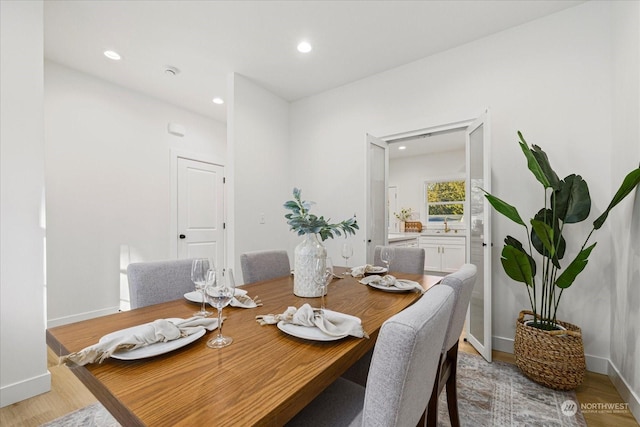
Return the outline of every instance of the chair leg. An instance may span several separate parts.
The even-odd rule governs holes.
[[[451,362],[450,371],[446,384],[447,403],[450,421],[452,427],[460,427],[457,399],[457,389],[456,385],[458,349],[458,345],[457,343],[447,352],[447,356]]]
[[[426,427],[437,427],[438,409],[438,400],[440,389],[440,385],[442,369],[442,361],[443,355],[441,355],[439,361],[431,396],[426,410]]]

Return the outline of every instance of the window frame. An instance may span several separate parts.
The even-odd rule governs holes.
[[[448,228],[465,228],[467,213],[466,174],[457,174],[455,175],[440,176],[423,179],[423,201],[425,222],[429,228],[444,228],[444,219],[433,221],[429,212],[429,205],[455,204],[460,204],[463,208],[463,215],[447,216],[453,221],[448,222]],[[445,182],[451,182],[453,181],[460,181],[465,183],[465,200],[429,203],[428,198],[428,186],[431,184]],[[441,218],[444,216],[432,216],[435,218]]]

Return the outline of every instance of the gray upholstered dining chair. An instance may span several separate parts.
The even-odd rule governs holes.
[[[435,286],[427,292],[414,304],[384,322],[381,328],[375,345],[370,368],[365,388],[357,384],[340,377],[289,422],[287,426],[413,426],[418,424],[425,411],[438,367],[440,352],[453,307],[454,294],[451,288],[443,286]]]
[[[132,309],[160,303],[181,298],[188,292],[195,290],[195,285],[191,280],[191,271],[192,259],[131,263],[127,268],[127,274],[130,298],[130,304]]]
[[[444,277],[436,287],[446,286],[454,290],[454,303],[453,312],[446,333],[437,376],[429,402],[427,418],[427,427],[437,426],[438,406],[438,396],[446,385],[447,403],[451,427],[460,427],[457,400],[456,376],[457,370],[458,346],[459,340],[466,317],[467,309],[469,305],[478,269],[472,264],[464,264],[459,270]]]
[[[423,248],[409,247],[394,247],[394,256],[390,264],[390,270],[410,274],[424,274],[425,251]],[[383,265],[380,255],[383,246],[377,245],[374,250],[374,265],[379,266]]]
[[[263,250],[259,251],[246,252],[240,255],[240,260],[243,277],[243,282],[246,284],[275,278],[290,275],[291,273],[289,258],[287,252],[283,250]]]

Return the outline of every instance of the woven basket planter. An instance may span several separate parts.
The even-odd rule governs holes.
[[[558,390],[572,390],[582,383],[586,367],[582,337],[580,328],[572,324],[560,321],[556,322],[567,330],[548,331],[525,325],[526,321],[532,319],[525,319],[525,315],[533,316],[533,312],[524,309],[519,315],[516,325],[516,332],[514,346],[514,353],[517,365],[527,377],[540,384]]]

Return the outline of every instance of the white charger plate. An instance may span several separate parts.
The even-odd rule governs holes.
[[[394,286],[386,286],[378,284],[374,282],[372,282],[367,285],[373,288],[387,292],[396,293],[410,292],[414,292],[417,290],[415,289],[406,289],[398,288]],[[397,279],[397,281],[399,281],[410,284],[419,284],[416,282],[404,279]]]
[[[121,350],[114,353],[111,357],[115,359],[124,360],[135,360],[152,357],[170,352],[177,349],[185,346],[197,340],[205,334],[207,330],[203,329],[188,336],[167,342],[160,342],[130,350]],[[102,337],[99,341],[101,342],[118,336],[131,334],[143,328],[146,325],[140,325],[133,327],[113,332]],[[184,319],[166,319],[170,321],[179,321]]]
[[[184,294],[184,298],[191,302],[198,303],[202,303],[202,294],[198,291],[193,291]],[[235,296],[244,295],[248,294],[247,290],[236,288],[234,294]],[[230,303],[231,306],[244,307],[242,304],[240,304],[234,297]]]
[[[299,338],[316,341],[334,341],[342,339],[348,336],[348,334],[337,336],[328,335],[318,328],[291,324],[281,321],[276,324],[278,328],[285,333],[293,336]],[[325,309],[325,314],[329,314],[329,316],[341,316],[355,319],[360,322],[361,321],[358,317]]]

